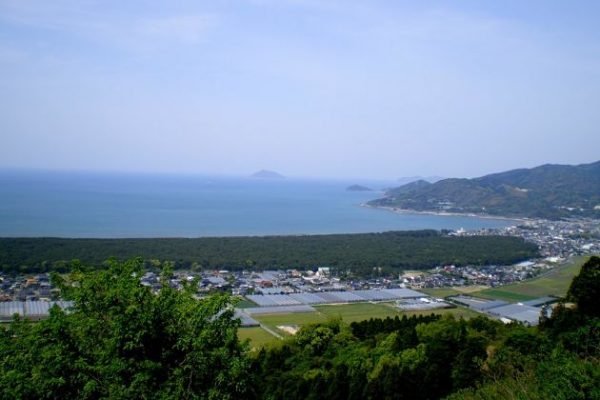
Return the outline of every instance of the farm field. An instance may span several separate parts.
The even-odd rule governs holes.
[[[480,315],[478,313],[463,307],[430,310],[414,311],[401,311],[397,309],[393,303],[384,302],[386,303],[364,303],[348,304],[336,306],[318,306],[320,312],[325,314],[329,317],[341,317],[347,323],[364,320],[372,318],[382,318],[406,315],[408,316],[417,315],[428,315],[432,314],[445,315],[453,315],[458,318],[469,318]]]
[[[300,326],[311,323],[323,322],[330,318],[340,318],[347,323],[374,318],[381,318],[392,317],[396,315],[428,315],[432,313],[446,315],[450,314],[456,317],[470,318],[481,315],[473,311],[462,307],[457,308],[421,311],[410,311],[402,312],[396,309],[393,302],[384,302],[380,303],[358,303],[335,305],[321,305],[315,306],[316,312],[304,313],[261,315],[253,316],[259,322],[282,336],[290,335],[276,327],[282,325]],[[469,294],[478,297],[518,302],[549,295],[565,296],[572,279],[579,271],[587,257],[577,257],[541,276],[527,281],[495,288],[485,288],[474,286],[447,288],[421,289],[424,293],[437,297],[443,297],[459,294]],[[253,328],[240,328],[239,333],[240,339],[250,339],[253,347],[259,347],[278,339],[265,330],[259,327]]]
[[[488,288],[488,286],[476,285],[471,286],[460,286],[450,287],[434,288],[430,288],[418,289],[419,291],[427,294],[434,297],[443,298],[449,296],[457,295],[462,294],[468,294],[474,292],[480,291]]]
[[[236,299],[237,303],[235,305],[236,308],[241,308],[239,309],[255,307],[259,306],[255,303],[247,299],[243,298],[238,298]]]
[[[573,259],[541,276],[525,281],[496,288],[492,288],[472,293],[475,296],[509,301],[514,302],[529,300],[548,295],[563,296],[567,293],[568,288],[573,278],[579,271],[582,265],[587,259],[587,257],[577,257]]]
[[[410,311],[402,312],[401,315],[405,315],[409,316],[416,315],[429,315],[433,314],[444,315],[452,315],[456,318],[461,318],[467,319],[483,315],[481,314],[469,309],[461,307],[454,308],[440,309],[435,310],[417,311]]]
[[[502,288],[492,288],[488,289],[478,292],[473,293],[474,296],[484,298],[490,299],[501,300],[511,302],[519,302],[531,300],[535,299],[542,296],[537,296],[529,294],[514,292],[512,288],[508,288],[506,291],[503,286]]]
[[[393,303],[354,303],[352,304],[330,305],[324,305],[315,307],[319,312],[327,317],[339,317],[347,323],[373,318],[381,318],[392,317],[400,314],[399,310],[393,306]]]
[[[300,326],[311,323],[319,322],[323,322],[327,320],[326,316],[318,312],[309,312],[305,313],[275,314],[254,315],[253,318],[279,334],[283,336],[287,336],[290,334],[277,328],[278,325],[295,325]]]
[[[246,327],[238,329],[238,336],[241,341],[248,339],[250,340],[250,344],[252,348],[259,348],[277,339],[274,336],[260,327]]]
[[[268,328],[276,332],[282,336],[289,336],[289,333],[283,331],[276,326],[284,325],[301,326],[306,324],[323,322],[330,318],[335,318],[340,317],[344,322],[349,323],[374,318],[380,318],[393,317],[397,315],[429,315],[432,313],[444,315],[453,315],[458,318],[470,318],[479,315],[475,312],[462,307],[449,309],[444,309],[420,311],[410,311],[402,312],[395,308],[394,303],[387,303],[359,303],[336,305],[326,305],[316,306],[317,312],[284,314],[254,315],[255,319]],[[258,347],[278,339],[260,327],[254,328],[240,328],[239,333],[241,339],[250,339],[253,347]]]

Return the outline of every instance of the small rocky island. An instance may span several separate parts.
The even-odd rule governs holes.
[[[252,178],[257,178],[276,179],[284,179],[286,178],[282,175],[276,172],[268,170],[261,170],[251,175]]]
[[[355,185],[348,186],[346,189],[348,191],[361,191],[359,192],[366,191],[374,191],[370,188],[365,186],[355,184]]]

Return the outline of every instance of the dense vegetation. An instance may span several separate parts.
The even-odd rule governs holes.
[[[274,268],[312,268],[316,266],[329,266],[362,274],[371,274],[376,266],[385,272],[395,269],[409,268],[414,269],[429,268],[442,264],[477,264],[509,264],[537,256],[538,248],[518,238],[494,236],[468,237],[455,237],[444,235],[435,231],[415,231],[357,234],[250,237],[208,238],[186,239],[180,238],[158,239],[70,239],[48,238],[0,238],[0,268],[4,271],[67,271],[69,260],[77,259],[87,264],[98,266],[111,256],[122,260],[140,256],[145,260],[175,261],[175,268],[224,268],[234,270],[255,268],[259,269]]]
[[[454,212],[555,219],[566,217],[585,217],[600,218],[600,210],[594,208],[600,205],[600,161],[594,163],[575,166],[555,165],[546,165],[530,169],[521,169],[470,179],[445,179],[432,184],[423,180],[411,183],[388,191],[385,198],[372,201],[370,205],[394,207],[422,211],[447,211]]]
[[[572,284],[566,299],[576,306],[559,305],[550,318],[542,318],[540,328],[504,324],[482,316],[468,321],[448,317],[430,316],[377,319],[345,325],[339,319],[303,327],[297,334],[271,347],[252,353],[236,336],[237,322],[233,320],[228,298],[223,296],[194,300],[192,286],[181,292],[166,287],[156,296],[139,283],[142,262],[110,263],[110,269],[85,273],[77,269],[59,283],[67,297],[75,301],[75,309],[70,314],[54,308],[49,319],[38,323],[16,320],[8,328],[0,330],[0,398],[5,399],[97,399],[101,398],[130,399],[233,399],[434,399],[446,397],[453,399],[600,399],[600,317],[595,303],[600,287],[600,257],[591,257]]]
[[[75,301],[74,312],[66,313],[54,306],[48,319],[38,323],[17,320],[7,329],[0,328],[0,399],[177,399],[192,398],[207,399],[232,399],[245,398],[252,386],[248,379],[250,363],[246,350],[237,339],[238,320],[234,320],[227,296],[216,296],[199,301],[195,300],[190,285],[185,291],[178,291],[165,284],[157,296],[139,282],[142,270],[141,259],[122,263],[111,262],[108,269],[85,274],[76,268],[66,280],[54,277],[66,298]],[[165,279],[170,276],[167,270],[163,275]]]

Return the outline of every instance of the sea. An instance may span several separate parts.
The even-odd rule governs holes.
[[[66,237],[89,238],[249,236],[379,232],[396,230],[496,228],[515,224],[515,221],[462,216],[446,216],[404,213],[400,214],[385,210],[363,207],[363,203],[381,196],[384,189],[396,185],[393,181],[290,179],[264,179],[245,177],[151,174],[1,170],[0,175],[0,237]],[[365,185],[376,190],[371,192],[357,192],[345,190],[351,184]]]

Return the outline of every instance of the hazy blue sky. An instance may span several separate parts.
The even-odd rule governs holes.
[[[582,163],[600,159],[600,1],[370,1],[334,0],[160,1],[0,1],[0,167],[8,167],[247,174],[264,167],[288,175],[387,178],[416,175],[469,176],[546,163]]]

